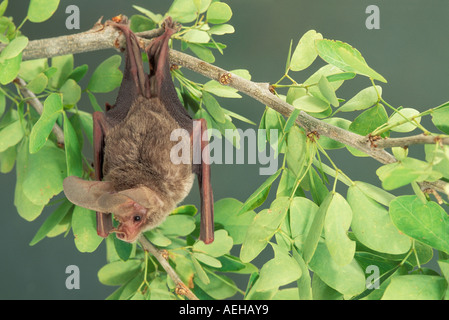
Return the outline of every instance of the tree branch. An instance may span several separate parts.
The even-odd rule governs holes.
[[[54,56],[101,50],[113,48],[121,49],[123,41],[119,31],[110,25],[97,22],[91,30],[77,34],[46,39],[30,41],[23,53],[23,60],[43,58],[49,58]],[[288,117],[295,108],[270,92],[268,83],[256,83],[242,78],[223,69],[186,54],[171,49],[170,58],[172,63],[185,67],[208,78],[216,80],[224,85],[228,85],[253,98],[284,115]],[[360,150],[381,163],[387,164],[397,161],[393,155],[379,147],[380,140],[376,149],[370,139],[326,123],[315,118],[302,111],[297,118],[296,123],[306,129],[328,137],[344,144]],[[442,181],[421,183],[421,187],[432,188],[439,192],[445,192],[449,197],[449,184]],[[162,29],[156,29],[153,34],[146,32],[142,35],[146,38],[159,35]],[[143,43],[149,41],[141,38]]]
[[[435,144],[437,143],[443,145],[449,145],[449,137],[439,136],[433,136],[421,134],[419,135],[411,136],[407,137],[395,138],[388,138],[379,140],[373,143],[375,147],[380,149],[384,148],[397,147],[407,147],[411,145],[420,144]]]
[[[146,238],[143,234],[139,237],[139,241],[144,249],[152,254],[158,261],[164,269],[174,282],[176,285],[176,292],[177,294],[186,296],[189,300],[199,300],[195,295],[182,281],[175,271],[164,257],[159,250],[154,247]]]

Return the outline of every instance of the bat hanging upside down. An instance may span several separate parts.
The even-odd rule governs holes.
[[[115,232],[118,238],[127,242],[135,242],[142,232],[154,228],[164,221],[177,204],[183,200],[190,191],[196,174],[199,182],[201,198],[201,226],[200,239],[206,243],[213,242],[213,196],[210,181],[210,168],[208,158],[208,142],[201,139],[207,127],[204,119],[193,121],[179,100],[171,77],[168,57],[169,49],[168,42],[172,34],[176,32],[174,23],[170,17],[165,20],[165,33],[154,39],[146,49],[150,67],[149,75],[144,72],[141,52],[137,38],[125,23],[107,22],[122,31],[126,39],[126,63],[123,79],[115,105],[106,107],[106,113],[98,112],[93,113],[94,131],[94,164],[96,181],[87,181],[73,176],[67,177],[64,181],[64,193],[73,204],[97,211],[97,234],[106,238],[111,232]],[[202,155],[200,164],[195,164],[192,160],[185,163],[175,164],[170,157],[171,149],[180,142],[170,140],[171,133],[177,129],[181,129],[190,136],[183,140],[193,155],[193,145],[201,146]],[[119,223],[117,228],[112,227],[111,212]]]

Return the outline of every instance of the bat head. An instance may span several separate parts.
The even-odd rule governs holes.
[[[171,206],[164,202],[158,194],[149,188],[142,186],[117,192],[115,191],[111,182],[105,181],[87,181],[71,175],[64,180],[64,192],[66,196],[72,203],[98,212],[109,213],[113,213],[114,217],[119,223],[118,227],[111,230],[111,232],[116,232],[118,238],[127,242],[132,242],[136,241],[141,232],[151,229],[155,227],[165,220],[166,216],[171,212]]]

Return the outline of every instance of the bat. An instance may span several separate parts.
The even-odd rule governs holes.
[[[196,174],[200,189],[201,207],[200,240],[210,244],[213,240],[214,223],[213,218],[213,195],[211,187],[208,142],[201,139],[207,127],[205,119],[193,120],[178,98],[170,73],[169,54],[169,40],[176,31],[177,26],[169,16],[164,22],[165,31],[162,35],[152,40],[145,49],[149,63],[149,75],[144,70],[141,51],[138,40],[127,24],[126,18],[119,22],[108,22],[122,32],[126,39],[125,68],[115,105],[111,106],[107,104],[105,112],[93,112],[95,181],[89,181],[73,176],[67,177],[63,182],[65,196],[74,204],[96,211],[98,236],[106,237],[114,231],[119,239],[128,242],[135,242],[140,234],[159,225],[187,195],[191,190]],[[190,155],[190,161],[178,164],[171,161],[170,152],[174,145],[182,143],[193,153],[194,146],[201,147],[202,156],[200,163],[195,163]],[[177,129],[184,129],[186,137],[179,142],[170,140],[171,133]],[[115,229],[112,223],[111,212],[119,224]]]

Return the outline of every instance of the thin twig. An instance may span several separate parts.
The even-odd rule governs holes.
[[[185,296],[190,300],[200,300],[196,296],[183,282],[177,274],[175,270],[172,268],[168,262],[157,248],[156,248],[148,241],[144,235],[140,235],[139,241],[144,249],[152,254],[158,261],[164,269],[174,282],[176,285],[176,293]]]
[[[18,85],[20,91],[25,98],[27,98],[26,101],[28,103],[41,115],[43,112],[43,106],[41,102],[35,95],[35,94],[26,87],[26,82],[22,79],[18,77],[19,78],[16,78],[14,82]],[[59,145],[64,145],[64,135],[63,131],[59,126],[58,124],[55,124],[52,130],[54,134]]]
[[[449,145],[449,137],[435,136],[420,134],[416,135],[407,137],[395,138],[389,138],[378,140],[374,143],[375,147],[379,149],[385,148],[396,147],[407,147],[411,145],[420,144],[435,144],[437,143],[441,145]]]

